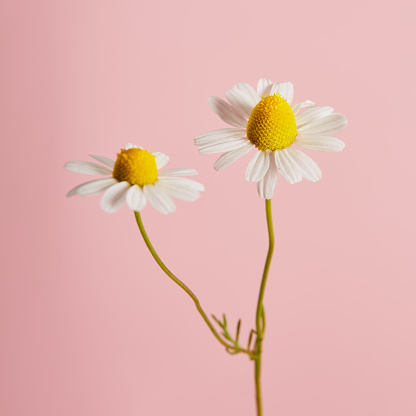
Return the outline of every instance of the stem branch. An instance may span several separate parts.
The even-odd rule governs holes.
[[[222,345],[228,350],[230,350],[234,353],[238,353],[242,352],[252,356],[251,351],[241,348],[235,345],[231,345],[224,341],[221,336],[216,330],[208,317],[202,308],[198,299],[194,293],[179,279],[167,268],[158,255],[152,245],[148,237],[142,222],[141,217],[139,212],[135,212],[136,220],[142,236],[145,242],[145,243],[153,257],[162,270],[166,273],[166,275],[180,287],[189,295],[194,302],[197,309],[200,314],[206,323],[213,334]]]

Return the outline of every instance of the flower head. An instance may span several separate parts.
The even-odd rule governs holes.
[[[225,122],[234,127],[215,130],[196,136],[194,140],[201,154],[223,153],[214,164],[215,171],[223,169],[243,156],[254,148],[257,150],[247,167],[245,176],[248,181],[256,182],[259,195],[267,200],[272,198],[277,181],[277,171],[290,183],[300,182],[304,178],[314,182],[320,180],[322,175],[318,165],[308,156],[293,145],[315,150],[328,152],[341,151],[345,146],[342,141],[331,136],[346,127],[348,119],[342,114],[334,113],[332,107],[318,107],[311,101],[292,104],[294,92],[293,84],[289,82],[275,83],[267,79],[259,79],[257,90],[245,83],[239,83],[225,93],[228,102],[214,96],[209,97],[209,104],[213,111]]]
[[[165,214],[174,212],[176,208],[171,196],[185,201],[194,201],[200,196],[199,192],[204,191],[203,185],[190,179],[179,177],[179,175],[183,176],[196,175],[197,171],[193,169],[175,169],[160,171],[169,161],[169,157],[161,152],[150,153],[142,148],[129,143],[126,147],[118,153],[116,161],[100,156],[89,155],[104,165],[100,165],[92,162],[74,161],[66,163],[64,167],[69,171],[93,175],[104,175],[108,177],[87,182],[77,186],[67,193],[68,197],[78,194],[82,196],[96,194],[104,192],[100,204],[102,209],[109,213],[117,212],[126,202],[129,207],[135,211],[142,211],[148,202],[156,209]]]

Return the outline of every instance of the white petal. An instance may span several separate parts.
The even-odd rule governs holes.
[[[275,160],[281,174],[288,182],[292,184],[300,182],[302,179],[302,175],[300,170],[297,164],[292,163],[291,160],[286,157],[285,153],[281,150],[275,150]]]
[[[117,211],[124,205],[126,198],[126,194],[130,186],[129,182],[123,181],[116,184],[107,189],[100,201],[100,205],[103,210],[108,213],[113,213]]]
[[[131,143],[128,143],[125,148],[127,150],[131,148],[136,148],[143,149],[143,147],[135,145]]]
[[[345,143],[339,139],[333,137],[327,136],[303,135],[297,137],[295,141],[296,144],[305,148],[319,151],[330,152],[336,152],[341,151],[345,148]]]
[[[340,131],[347,126],[347,120],[345,115],[336,113],[318,119],[309,123],[298,129],[298,135],[331,135]]]
[[[167,195],[181,200],[190,202],[194,201],[199,198],[200,194],[192,187],[178,181],[177,183],[173,182],[168,182],[160,180],[155,183],[156,187],[161,190]]]
[[[257,187],[258,193],[261,198],[267,199],[271,199],[273,196],[277,181],[277,169],[275,161],[275,156],[273,153],[269,153],[268,156],[270,160],[269,168],[265,176],[257,183]]]
[[[316,107],[308,109],[304,111],[296,117],[296,123],[297,129],[299,129],[305,125],[312,122],[329,115],[333,113],[334,109],[330,107],[323,107],[319,106],[321,107]]]
[[[203,148],[207,146],[215,145],[219,144],[226,143],[234,142],[235,140],[239,140],[243,138],[245,139],[245,137],[243,137],[244,133],[243,134],[239,133],[238,137],[230,137],[208,138],[201,139],[199,140],[197,145],[201,148]]]
[[[247,120],[233,107],[228,103],[221,99],[215,96],[211,96],[209,99],[209,104],[211,108],[223,121],[232,126],[237,127],[245,128],[247,124]]]
[[[260,100],[260,98],[257,94],[255,90],[249,84],[243,83],[239,83],[225,93],[227,100],[236,108],[246,117],[249,118],[253,109],[257,104]]]
[[[209,145],[200,146],[199,151],[200,154],[206,154],[221,153],[229,151],[238,149],[245,146],[248,140],[245,138],[241,139],[234,139],[225,141],[221,141],[215,142]]]
[[[145,196],[149,202],[155,209],[164,214],[166,214],[174,212],[176,208],[174,203],[172,200],[164,191],[152,184],[153,185],[144,185],[143,190]]]
[[[227,99],[233,107],[233,108],[237,109],[239,113],[245,117],[249,119],[252,109],[255,108],[251,106],[249,102],[247,102],[244,95],[240,91],[236,89],[237,90],[228,90],[225,94]]]
[[[113,168],[115,163],[116,162],[108,158],[102,156],[94,155],[88,155],[91,157],[102,163],[107,166],[111,168]]]
[[[204,186],[200,183],[196,181],[186,178],[174,177],[170,176],[168,177],[159,177],[157,183],[161,183],[166,184],[170,186],[186,187],[190,189],[192,189],[196,191],[201,192],[205,190]]]
[[[250,85],[246,83],[242,82],[243,83],[238,83],[236,86],[241,92],[245,94],[246,98],[250,101],[250,104],[254,107],[260,101],[261,97],[259,97],[255,89]]]
[[[65,196],[70,197],[77,194],[83,196],[96,194],[102,192],[117,182],[114,178],[102,178],[104,179],[99,179],[91,181],[81,184],[69,191]]]
[[[244,137],[246,133],[246,129],[229,128],[224,129],[219,129],[207,132],[199,135],[194,138],[194,141],[197,146],[201,146],[206,144],[210,144],[213,140],[227,140],[238,139]]]
[[[285,149],[287,154],[288,154],[292,161],[298,165],[301,171],[303,177],[308,180],[315,182],[322,178],[322,174],[320,169],[316,162],[304,153],[297,149],[292,147]]]
[[[292,105],[292,110],[295,116],[299,111],[299,110],[303,108],[314,107],[315,105],[315,103],[313,101],[307,100],[306,101]]]
[[[162,168],[167,164],[169,160],[169,156],[168,156],[161,152],[154,152],[151,154],[155,156],[155,157],[157,168],[157,169],[161,169]]]
[[[223,169],[243,156],[249,152],[254,146],[251,142],[247,141],[247,142],[244,146],[239,149],[224,153],[223,155],[218,158],[214,165],[214,169],[218,171]]]
[[[269,168],[270,160],[268,153],[261,151],[257,151],[250,161],[246,169],[245,176],[246,180],[252,182],[257,182],[263,178]]]
[[[273,84],[273,83],[270,79],[262,78],[258,81],[257,88],[257,95],[260,97],[262,97],[266,95],[270,92],[270,89]]]
[[[276,83],[271,87],[270,94],[272,95],[274,94],[279,95],[285,98],[289,105],[291,105],[293,99],[294,93],[294,87],[292,83],[290,82],[283,82],[281,83]]]
[[[112,171],[105,167],[92,162],[80,161],[70,161],[65,164],[64,167],[66,169],[73,172],[94,175],[111,175]]]
[[[138,212],[141,211],[146,207],[147,202],[146,198],[141,188],[137,185],[132,185],[128,190],[126,196],[126,200],[128,207]]]
[[[198,173],[195,169],[187,168],[180,168],[176,169],[172,169],[159,172],[158,171],[158,176],[190,176],[197,175]]]

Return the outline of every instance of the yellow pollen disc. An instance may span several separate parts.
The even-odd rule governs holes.
[[[148,152],[148,151],[136,148],[131,148],[127,150],[123,149],[118,154],[113,170],[113,177],[118,181],[126,181],[132,185],[137,185],[142,186],[155,183],[157,179],[157,168],[155,156]]]
[[[247,138],[261,151],[282,149],[291,145],[295,140],[297,133],[295,117],[291,108],[286,99],[277,95],[263,97],[261,100],[254,108],[248,121],[247,128]]]

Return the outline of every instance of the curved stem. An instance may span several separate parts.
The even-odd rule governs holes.
[[[261,379],[260,381],[261,371],[261,364],[262,344],[264,336],[265,326],[265,315],[263,301],[267,277],[269,270],[274,249],[274,237],[271,207],[271,200],[267,199],[266,202],[266,213],[269,241],[269,247],[260,288],[256,314],[256,329],[257,333],[256,342],[255,375],[256,394],[257,412],[258,416],[262,416]]]
[[[179,279],[167,268],[158,255],[152,245],[148,237],[142,222],[141,217],[139,212],[135,212],[135,215],[137,223],[143,238],[147,246],[153,257],[162,270],[167,274],[169,278],[173,281],[187,293],[193,300],[198,311],[206,323],[213,334],[217,339],[227,350],[231,350],[237,353],[242,352],[249,354],[251,357],[251,352],[238,347],[234,345],[230,345],[223,340],[212,324],[210,320],[206,314],[203,310],[198,299],[194,293]]]

